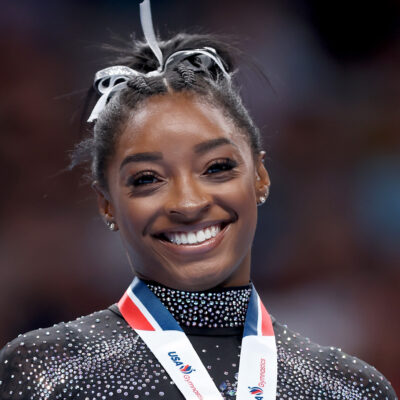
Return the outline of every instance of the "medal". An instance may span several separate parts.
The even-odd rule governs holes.
[[[219,400],[223,398],[183,330],[157,297],[150,290],[145,283],[136,277],[119,302],[118,307],[125,320],[136,332],[150,349],[186,399]],[[270,316],[263,305],[253,285],[245,321],[241,350],[236,399],[241,400],[276,400],[277,372],[277,353],[274,333]]]

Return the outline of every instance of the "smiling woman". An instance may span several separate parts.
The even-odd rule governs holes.
[[[156,280],[166,286],[186,290],[205,290],[217,286],[238,286],[248,284],[250,271],[250,252],[257,220],[256,207],[248,207],[256,203],[258,198],[265,194],[269,179],[260,157],[255,161],[245,136],[235,124],[224,116],[221,107],[215,107],[204,101],[200,101],[197,94],[184,91],[154,96],[146,100],[128,120],[121,131],[112,157],[107,164],[106,172],[107,190],[97,181],[94,185],[97,192],[100,211],[104,218],[114,223],[114,229],[118,229],[137,276],[146,280]]]
[[[396,395],[387,380],[370,365],[333,347],[322,347],[280,325],[265,309],[250,278],[251,250],[257,222],[257,206],[265,203],[271,182],[264,166],[259,133],[243,105],[232,79],[234,66],[231,47],[212,36],[180,34],[166,41],[156,41],[151,26],[149,4],[145,2],[142,6],[142,22],[147,42],[136,42],[119,64],[98,72],[95,78],[95,87],[101,96],[88,120],[94,123],[92,135],[78,144],[72,155],[71,167],[88,161],[101,216],[112,232],[118,232],[136,276],[118,303],[77,320],[24,334],[7,345],[0,353],[0,399],[235,399],[395,399]]]

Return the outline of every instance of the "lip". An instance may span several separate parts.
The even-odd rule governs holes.
[[[191,255],[202,254],[212,250],[218,246],[223,239],[226,234],[229,230],[233,222],[234,221],[230,221],[216,236],[209,239],[203,242],[198,244],[184,245],[178,245],[171,242],[167,241],[154,237],[152,237],[163,245],[170,251],[178,255]],[[208,222],[205,226],[211,226]],[[182,232],[181,230],[177,230],[174,232]],[[193,226],[192,226],[190,230],[193,230]],[[167,232],[172,232],[171,230]]]

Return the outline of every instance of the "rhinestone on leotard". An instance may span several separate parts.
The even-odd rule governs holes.
[[[226,289],[218,289],[200,292],[195,292],[173,289],[157,284],[148,283],[148,287],[161,301],[181,326],[205,328],[220,328],[241,327],[244,325],[248,303],[250,298],[251,291],[251,287],[247,286],[242,288]]]
[[[183,399],[179,391],[158,361],[144,343],[122,318],[116,306],[65,323],[61,323],[49,328],[36,330],[20,336],[4,347],[0,353],[0,399],[5,400],[76,400]],[[341,399],[364,400],[396,400],[396,396],[388,381],[375,368],[356,358],[348,355],[337,348],[320,346],[275,321],[273,325],[277,344],[278,364],[277,400],[324,400]],[[200,357],[206,357],[205,366],[220,392],[223,399],[235,400],[241,347],[239,337],[232,328],[225,328],[226,336],[215,336],[211,328],[203,328],[205,334],[187,335],[194,343],[209,334],[207,341],[200,340],[195,348]],[[218,310],[218,299],[222,302],[230,301],[225,294],[207,299],[200,309]],[[197,296],[185,295],[175,297],[183,301],[188,298],[187,313],[196,316],[193,301],[199,301]],[[163,301],[166,292],[161,286],[154,292]],[[246,290],[230,297],[248,297]],[[173,309],[176,303],[168,300]],[[209,323],[222,323],[218,320]]]

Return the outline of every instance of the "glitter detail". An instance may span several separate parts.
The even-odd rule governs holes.
[[[247,286],[242,288],[213,290],[202,292],[194,292],[172,289],[158,284],[148,283],[147,286],[160,300],[181,326],[185,327],[214,328],[223,328],[242,327],[244,326],[247,308],[251,293],[251,287]]]
[[[131,68],[124,66],[113,66],[101,70],[96,73],[94,81],[96,84],[99,80],[113,76],[123,76],[127,77],[132,76],[136,76],[140,74],[136,71],[131,69]]]
[[[18,374],[11,374],[0,383],[0,399],[7,399],[100,399],[119,399],[135,393],[156,398],[163,397],[166,385],[160,383],[166,373],[147,347],[130,327],[124,322],[118,321],[108,309],[76,320],[67,324],[63,323],[44,330],[40,329],[21,336],[6,346],[0,354],[0,361],[12,350],[10,370],[0,369],[0,378],[18,366]],[[48,343],[44,338],[48,338]]]
[[[0,353],[0,399],[5,400],[56,400],[81,399],[85,400],[162,399],[184,399],[179,391],[158,361],[143,342],[118,314],[112,308],[88,315],[71,322],[58,324],[50,328],[36,330],[20,336],[4,347]],[[396,396],[388,381],[374,367],[333,347],[323,347],[316,344],[274,321],[278,358],[278,373],[277,400],[329,400],[333,399],[370,400],[395,400]],[[240,337],[227,328],[225,336],[206,335],[212,330],[204,328],[205,336],[188,335],[200,357],[204,357],[204,363],[224,399],[235,400],[239,365]]]

